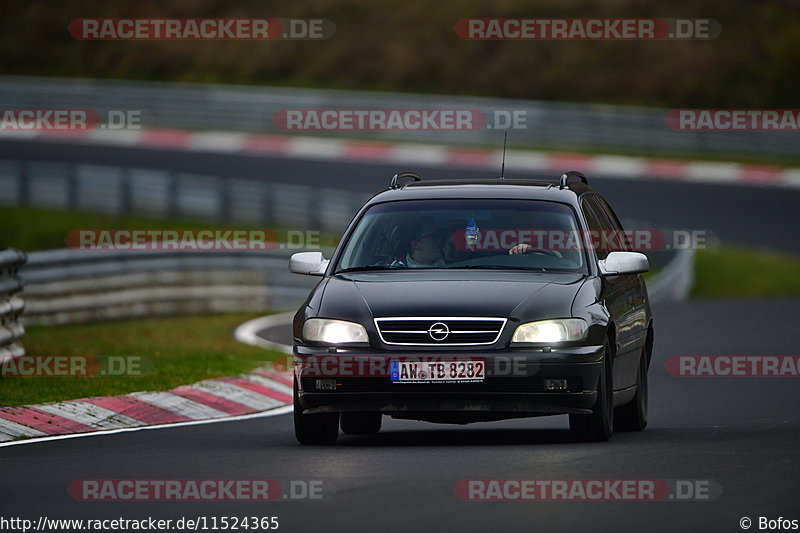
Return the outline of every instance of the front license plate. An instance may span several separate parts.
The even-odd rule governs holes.
[[[485,362],[481,360],[463,360],[461,361],[441,361],[433,362],[405,361],[391,362],[390,367],[391,380],[395,383],[417,383],[450,382],[468,383],[484,381],[485,373]]]

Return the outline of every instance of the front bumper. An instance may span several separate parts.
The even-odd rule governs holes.
[[[438,352],[434,353],[382,352],[363,350],[339,350],[335,353],[322,349],[296,346],[294,351],[295,371],[299,402],[306,414],[327,412],[368,411],[412,417],[416,413],[454,412],[469,413],[505,413],[508,417],[556,414],[589,414],[596,403],[596,390],[605,355],[603,345],[573,347],[545,352],[541,350],[507,350],[480,352]],[[388,362],[405,358],[421,358],[425,360],[483,359],[486,363],[486,378],[480,383],[392,383],[387,370]],[[566,380],[567,386],[565,390],[547,391],[544,387],[544,379]],[[320,379],[336,382],[334,390],[321,390],[316,382]]]

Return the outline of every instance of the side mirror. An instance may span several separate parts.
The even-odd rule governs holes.
[[[647,258],[644,254],[636,252],[610,252],[606,259],[598,261],[598,263],[601,275],[605,276],[631,274],[637,274],[649,271],[649,262]]]
[[[321,252],[300,252],[292,255],[289,264],[289,271],[295,273],[309,275],[323,276],[330,260],[326,260]]]

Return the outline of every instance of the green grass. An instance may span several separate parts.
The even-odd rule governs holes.
[[[695,280],[692,296],[708,298],[723,297],[741,297],[800,296],[800,257],[787,254],[726,246],[714,249],[699,250],[696,255]]]
[[[26,251],[66,247],[65,239],[69,231],[79,229],[95,229],[99,228],[120,229],[161,229],[165,230],[194,228],[201,229],[208,229],[215,226],[200,221],[188,219],[163,220],[141,217],[120,217],[93,213],[24,207],[0,207],[0,225],[3,229],[2,246],[18,248]]]
[[[28,207],[13,207],[1,206],[0,211],[0,227],[3,231],[0,235],[0,248],[5,247],[17,248],[26,251],[32,251],[66,247],[65,239],[69,231],[83,229],[124,229],[171,230],[233,228],[248,229],[268,229],[274,231],[281,240],[285,239],[287,228],[258,226],[243,224],[217,224],[189,218],[169,219],[157,219],[138,216],[116,216],[93,213]],[[339,236],[323,232],[320,236],[320,245],[325,246],[335,246]]]
[[[209,378],[232,376],[249,371],[267,361],[280,357],[279,353],[241,344],[232,337],[232,332],[239,324],[253,317],[252,313],[251,314],[204,315],[133,320],[96,324],[47,327],[39,326],[28,328],[24,341],[27,353],[33,355],[75,355],[112,356],[135,355],[144,357],[152,371],[140,376],[112,377],[0,377],[0,406],[21,405],[105,395],[114,395],[146,390],[163,390]]]

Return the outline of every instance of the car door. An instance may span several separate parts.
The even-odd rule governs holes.
[[[646,289],[641,275],[637,274],[610,276],[604,278],[604,283],[609,289],[609,299],[614,309],[610,310],[615,318],[617,329],[617,363],[614,369],[614,383],[617,390],[635,385],[639,356],[646,340],[647,324]],[[614,237],[608,240],[610,251],[631,251],[623,235],[623,229],[618,218],[606,201],[598,195],[593,195],[588,199],[596,209],[600,219],[600,225]]]
[[[604,260],[610,252],[602,243],[602,236],[607,230],[608,223],[602,215],[598,207],[592,200],[593,195],[586,195],[581,198],[581,208],[594,244],[594,252],[598,260]],[[619,339],[619,325],[621,318],[620,311],[624,307],[620,301],[622,294],[619,281],[608,278],[602,278],[600,300],[608,311],[610,315],[610,319],[615,325],[615,337]],[[612,362],[612,372],[614,387],[620,389],[620,383],[625,381],[619,374],[621,366],[619,362],[619,350],[615,349],[616,355]]]

